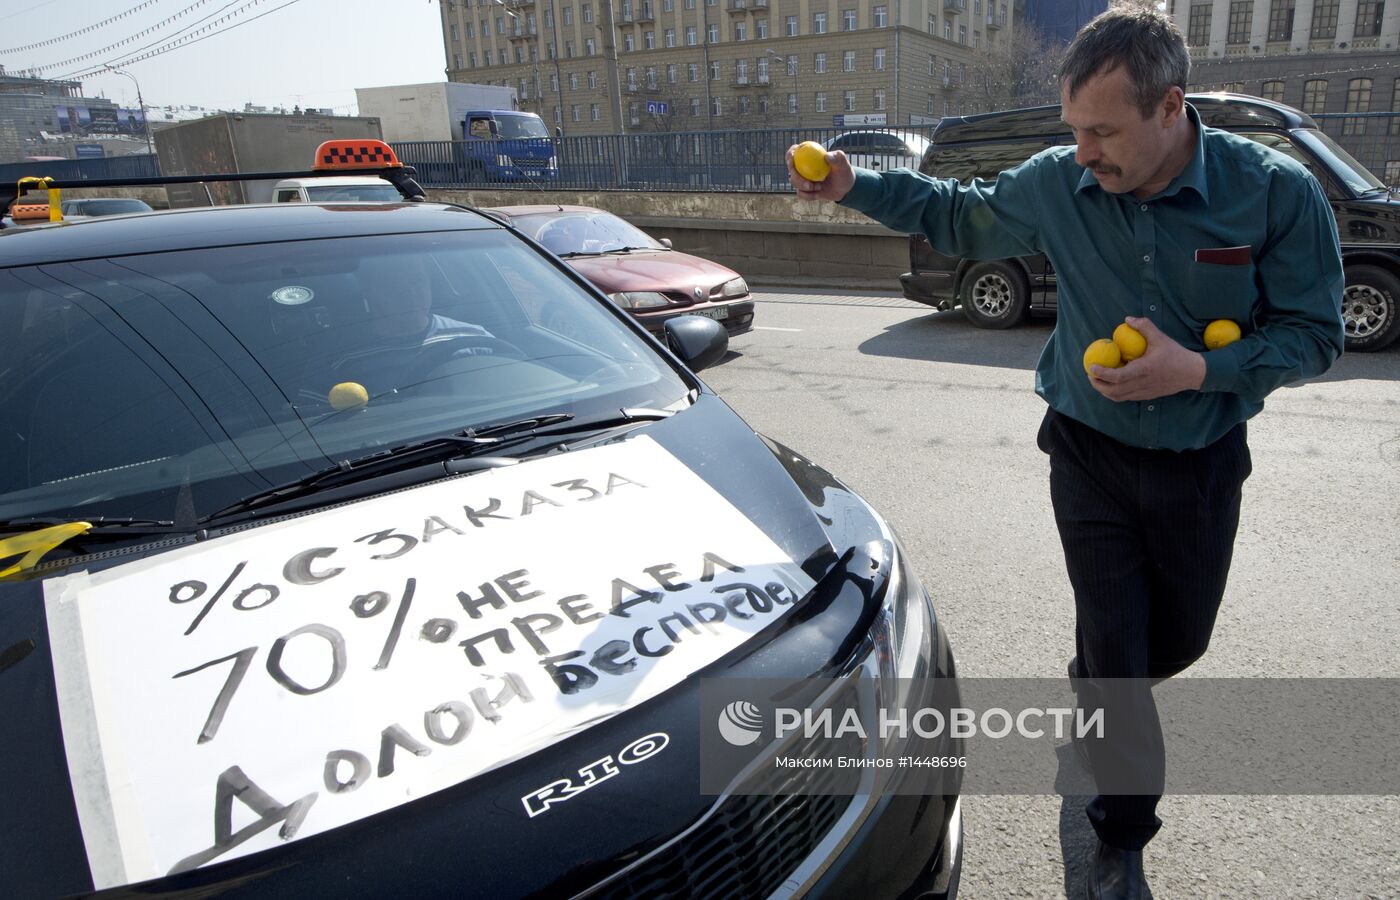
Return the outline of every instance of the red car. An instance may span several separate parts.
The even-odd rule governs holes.
[[[702,315],[721,321],[731,336],[752,330],[754,303],[745,279],[725,266],[671,249],[670,240],[657,241],[617,216],[603,210],[580,206],[531,205],[499,207],[484,210],[503,219],[561,258],[618,304],[636,316],[651,333],[661,334],[665,320],[684,314]]]

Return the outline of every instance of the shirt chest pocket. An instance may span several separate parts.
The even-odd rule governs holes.
[[[1204,324],[1218,319],[1231,319],[1247,331],[1252,319],[1252,312],[1259,295],[1256,280],[1256,269],[1248,255],[1248,248],[1243,248],[1244,256],[1227,262],[1208,261],[1198,258],[1188,263],[1188,292],[1183,303],[1192,316]]]

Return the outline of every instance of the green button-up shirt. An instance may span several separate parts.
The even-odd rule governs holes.
[[[1179,450],[1204,447],[1261,410],[1265,396],[1279,386],[1323,373],[1343,350],[1343,328],[1340,312],[1343,277],[1335,220],[1318,182],[1298,163],[1249,139],[1200,125],[1199,114],[1187,106],[1197,137],[1194,157],[1163,191],[1146,200],[1102,190],[1092,172],[1075,163],[1073,147],[1051,147],[996,178],[962,187],[953,179],[934,179],[905,169],[879,173],[857,168],[855,186],[841,202],[898,231],[924,234],[935,249],[947,255],[988,260],[1043,253],[1053,265],[1057,279],[1058,321],[1036,367],[1036,390],[1054,409],[1128,445]],[[1082,365],[1083,350],[1095,339],[1109,337],[1126,316],[1146,317],[1188,349],[1205,352],[1206,374],[1202,388],[1148,401],[1112,402],[1093,389]],[[1241,341],[1207,352],[1202,334],[1209,321],[1231,318],[1242,328]]]

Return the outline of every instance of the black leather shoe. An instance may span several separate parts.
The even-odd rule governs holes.
[[[1147,896],[1141,851],[1124,850],[1107,845],[1100,841],[1087,877],[1086,896],[1091,900],[1142,900]]]

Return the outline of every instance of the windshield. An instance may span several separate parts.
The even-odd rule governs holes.
[[[152,211],[151,207],[143,201],[138,199],[96,199],[76,201],[62,204],[62,210],[65,215],[100,216],[146,212]]]
[[[665,250],[664,246],[639,229],[613,214],[600,211],[578,211],[527,215],[514,218],[514,225],[556,254],[577,253],[599,253],[627,249]]]
[[[542,120],[536,116],[496,114],[496,118],[499,138],[504,140],[523,139],[548,138],[549,134]]]
[[[71,519],[121,515],[164,520],[206,515],[249,495],[353,457],[440,434],[548,414],[594,416],[632,407],[680,408],[690,386],[612,313],[539,253],[503,230],[336,239],[222,248],[0,270],[0,518],[51,516]]]
[[[394,186],[386,182],[376,184],[346,185],[311,185],[306,188],[309,200],[313,202],[332,201],[381,201],[398,202],[404,198]]]
[[[1384,183],[1355,159],[1329,136],[1322,132],[1314,129],[1298,129],[1292,132],[1304,144],[1321,157],[1335,175],[1355,193],[1359,194],[1376,189],[1384,189]]]

